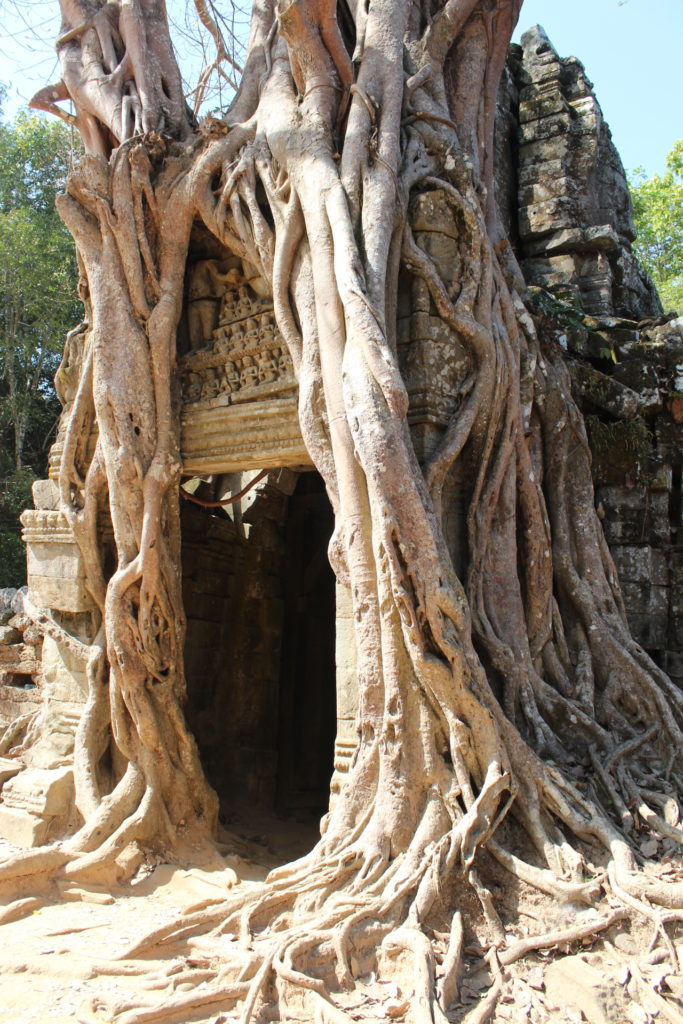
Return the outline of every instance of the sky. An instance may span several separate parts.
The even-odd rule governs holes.
[[[630,170],[643,166],[648,174],[663,172],[666,158],[674,142],[683,136],[683,0],[524,0],[515,41],[530,26],[539,22],[545,29],[560,56],[576,56],[583,62],[625,165]],[[9,117],[40,87],[54,80],[57,73],[53,42],[58,30],[57,0],[0,0],[0,81],[11,87],[5,111]],[[180,0],[172,0],[171,9],[182,7]]]

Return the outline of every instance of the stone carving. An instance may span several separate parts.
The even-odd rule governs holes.
[[[61,360],[54,381],[57,394],[64,409],[69,409],[76,395],[82,369],[84,345],[88,327],[87,323],[83,322],[67,333]]]
[[[205,344],[206,339],[210,337],[215,327],[222,297],[229,285],[237,285],[242,279],[242,274],[234,267],[227,268],[220,261],[209,259],[195,261],[189,269],[187,302],[188,331],[192,348]]]
[[[244,286],[225,292],[221,301],[218,326],[209,333],[208,341],[182,358],[180,365],[182,392],[185,405],[203,404],[209,407],[253,400],[295,389],[295,382],[292,365],[283,340],[277,328],[271,302],[254,295],[249,286]]]
[[[82,612],[90,610],[92,603],[85,587],[85,574],[79,549],[64,515],[59,511],[52,509],[34,509],[25,511],[20,518],[23,525],[23,539],[27,545],[28,581],[33,603],[40,607],[55,609],[66,612]]]

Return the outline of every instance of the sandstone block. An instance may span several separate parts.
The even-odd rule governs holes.
[[[16,758],[6,758],[2,757],[0,760],[0,787],[6,782],[20,772],[24,767],[24,763]]]
[[[0,836],[12,844],[21,847],[33,847],[43,845],[48,838],[49,821],[25,810],[10,808],[6,806],[0,806]]]
[[[0,672],[11,673],[23,675],[32,675],[38,672],[40,666],[36,658],[35,648],[21,643],[0,645]]]
[[[554,88],[544,88],[538,89],[526,88],[520,93],[519,116],[520,123],[525,123],[565,112],[566,106],[563,98]]]
[[[665,551],[655,549],[649,546],[637,546],[623,545],[615,548],[612,553],[618,572],[619,578],[622,583],[631,583],[664,587],[668,586],[668,569]]]
[[[83,577],[68,579],[62,578],[52,575],[40,575],[30,571],[29,576],[29,584],[33,602],[40,607],[52,608],[60,611],[73,612],[85,611],[91,608],[92,603],[85,587]]]
[[[51,637],[46,637],[43,644],[42,653],[42,669],[43,681],[46,693],[53,699],[81,704],[85,701],[88,687],[83,665],[77,658],[59,645]]]
[[[520,234],[523,240],[527,240],[543,234],[574,227],[577,215],[572,200],[565,196],[535,203],[521,208],[519,212],[519,222]]]
[[[526,143],[552,139],[556,136],[565,136],[573,129],[573,123],[569,113],[563,112],[536,120],[530,120],[520,125],[520,141]]]
[[[579,283],[579,278],[575,261],[571,255],[562,255],[553,257],[528,259],[523,261],[523,269],[528,282],[551,290],[556,288],[577,291]]]
[[[35,509],[54,510],[58,510],[60,506],[59,491],[59,487],[57,481],[50,479],[35,480],[32,486],[32,493]]]
[[[74,787],[73,773],[70,768],[64,767],[55,769],[28,769],[8,781],[3,788],[3,802],[5,808],[46,817],[51,817],[67,814],[72,804]]]

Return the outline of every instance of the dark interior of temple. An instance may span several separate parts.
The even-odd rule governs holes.
[[[182,503],[183,589],[187,620],[186,667],[188,694],[186,713],[210,781],[220,797],[223,821],[230,822],[233,810],[246,808],[304,820],[318,819],[326,811],[332,772],[336,723],[335,660],[335,581],[326,552],[335,519],[321,478],[316,472],[275,471],[237,503],[220,510],[205,508],[186,500]],[[235,491],[244,486],[244,475],[230,475]]]

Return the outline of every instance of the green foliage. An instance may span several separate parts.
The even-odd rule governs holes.
[[[536,313],[552,321],[559,327],[568,331],[576,330],[580,331],[584,329],[584,321],[585,315],[576,297],[571,292],[563,293],[548,290],[538,286],[530,286],[527,291],[528,300]]]
[[[675,310],[683,314],[683,139],[677,141],[667,158],[667,169],[664,175],[657,175],[647,178],[642,169],[637,169],[631,177],[630,184],[634,210],[634,221],[638,235],[634,247],[635,252],[652,277],[659,291],[665,310]]]
[[[55,209],[54,200],[63,185],[71,158],[72,140],[70,131],[63,126],[22,112],[12,124],[2,119],[0,95],[0,585],[17,585],[23,581],[25,556],[19,535],[18,514],[30,504],[30,481],[45,472],[46,459],[59,408],[52,381],[59,362],[65,334],[80,318],[77,297],[77,270],[74,246]]]
[[[15,469],[21,469],[26,461],[36,468],[45,457],[45,438],[58,410],[52,382],[66,331],[79,319],[76,298],[77,269],[73,244],[55,210],[54,199],[66,175],[70,158],[71,134],[61,125],[47,122],[35,116],[20,114],[13,124],[0,121],[0,430],[5,454],[11,445]]]
[[[618,363],[617,353],[611,341],[596,331],[596,321],[584,312],[577,296],[570,291],[552,291],[536,286],[532,286],[527,289],[527,300],[538,320],[550,329],[564,347],[579,354],[597,356],[602,359]]]
[[[31,486],[36,476],[29,468],[16,471],[11,471],[0,480],[0,587],[17,587],[26,583],[26,550],[21,538],[21,527],[19,516],[24,509],[32,506]]]

